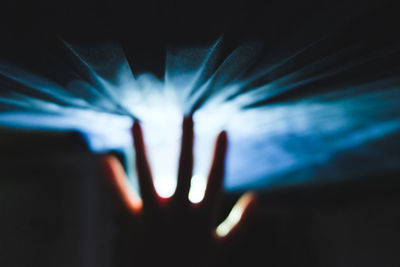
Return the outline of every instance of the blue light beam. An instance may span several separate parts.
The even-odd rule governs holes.
[[[113,149],[123,150],[132,159],[132,142],[129,131],[133,118],[141,119],[157,189],[162,196],[166,197],[172,194],[175,188],[182,119],[185,114],[192,113],[195,121],[195,166],[190,197],[193,202],[200,201],[203,194],[216,136],[223,129],[228,131],[230,144],[227,159],[227,167],[225,187],[229,191],[257,188],[267,188],[312,182],[328,182],[382,170],[399,170],[400,159],[394,155],[390,147],[399,146],[400,120],[400,77],[380,73],[344,79],[340,76],[372,68],[377,61],[398,55],[399,49],[392,47],[353,57],[357,45],[326,54],[317,54],[307,61],[307,52],[325,44],[322,38],[294,51],[281,52],[282,58],[269,61],[263,58],[263,46],[259,43],[246,43],[239,46],[225,58],[220,59],[223,42],[222,36],[216,42],[204,47],[179,47],[171,45],[167,51],[165,77],[161,81],[150,73],[134,76],[122,49],[117,43],[108,43],[94,47],[89,47],[61,41],[72,66],[79,74],[60,82],[54,77],[45,77],[38,73],[32,73],[9,62],[1,62],[0,125],[8,127],[55,130],[78,130],[86,135],[90,148],[97,153]],[[342,162],[344,158],[352,158],[351,168]],[[129,170],[131,178],[135,180],[134,170]]]

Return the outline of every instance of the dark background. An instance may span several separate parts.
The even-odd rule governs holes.
[[[292,1],[106,1],[66,1],[3,1],[1,12],[1,58],[20,64],[33,71],[44,68],[36,51],[49,51],[61,59],[63,55],[56,38],[60,36],[83,43],[94,43],[109,40],[116,40],[122,43],[130,63],[138,73],[151,71],[160,77],[164,74],[165,52],[168,43],[197,46],[215,40],[224,33],[224,53],[228,53],[243,41],[257,40],[263,42],[267,54],[271,51],[279,53],[280,48],[297,47],[326,32],[334,32],[323,49],[333,52],[353,43],[359,43],[362,51],[366,52],[399,43],[399,17],[393,1]],[[70,133],[36,134],[22,132],[1,136],[0,158],[2,172],[0,179],[0,266],[113,266],[115,234],[118,230],[112,216],[112,207],[97,167],[96,156],[88,152],[76,136]],[[396,173],[375,173],[368,176],[355,177],[351,182],[331,185],[307,185],[275,190],[260,190],[258,212],[245,239],[231,254],[226,266],[400,266],[400,215],[400,184]],[[371,66],[362,72],[363,77],[399,70],[398,57],[387,58],[375,66]],[[227,208],[238,196],[228,195],[225,202]],[[303,90],[284,97],[299,97],[310,92]],[[353,79],[359,74],[353,72],[340,79]],[[19,145],[23,139],[26,145]]]

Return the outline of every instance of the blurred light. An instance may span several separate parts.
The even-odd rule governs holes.
[[[207,183],[207,181],[205,177],[198,175],[194,175],[192,178],[191,183],[191,187],[189,193],[189,200],[193,203],[198,203],[202,201],[204,197]]]
[[[134,75],[119,43],[84,47],[62,42],[66,49],[65,60],[69,60],[69,64],[58,64],[48,55],[43,55],[41,66],[52,70],[54,77],[45,70],[41,75],[39,69],[34,73],[8,62],[1,62],[0,71],[5,82],[0,91],[0,126],[36,130],[79,131],[86,137],[89,147],[95,152],[114,150],[124,151],[128,161],[127,170],[133,184],[137,184],[134,165],[134,156],[130,128],[135,117],[142,122],[145,140],[156,187],[162,197],[170,196],[175,189],[180,145],[182,117],[186,114],[193,114],[195,124],[194,167],[190,200],[197,203],[202,198],[211,162],[216,137],[221,130],[227,130],[229,142],[226,164],[225,189],[229,191],[265,187],[290,185],[313,181],[327,181],[365,175],[382,170],[399,170],[400,162],[393,147],[399,147],[400,119],[400,81],[398,77],[386,76],[369,79],[370,72],[363,73],[364,69],[375,66],[369,62],[391,57],[399,48],[377,49],[366,55],[352,54],[356,49],[352,45],[326,55],[323,40],[313,40],[294,49],[282,47],[280,51],[271,51],[265,54],[278,56],[263,58],[263,45],[255,43],[242,43],[225,57],[221,50],[224,42],[221,38],[205,47],[178,47],[171,45],[167,50],[165,76],[162,80],[149,73]],[[353,71],[360,80],[339,80],[335,83],[335,77]]]
[[[243,211],[242,207],[235,206],[231,211],[226,219],[217,227],[216,232],[218,236],[223,237],[229,234],[229,233],[234,227],[234,226],[238,224],[240,220],[243,213]]]

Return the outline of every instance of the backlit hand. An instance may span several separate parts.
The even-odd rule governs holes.
[[[216,228],[216,222],[223,190],[223,183],[226,149],[227,151],[227,132],[221,132],[217,139],[212,165],[209,173],[208,182],[204,198],[200,203],[195,204],[190,202],[188,198],[193,166],[193,120],[189,117],[184,119],[181,150],[178,173],[177,187],[173,196],[167,199],[159,197],[155,189],[146,154],[141,127],[138,121],[134,123],[132,130],[136,155],[136,165],[141,197],[131,188],[121,165],[115,157],[109,155],[102,157],[102,167],[105,175],[111,182],[115,188],[124,211],[124,219],[122,225],[123,241],[119,248],[122,255],[121,266],[211,266],[216,263],[221,251],[240,235],[250,212],[254,208],[255,198],[252,193],[247,193],[240,198],[225,221]]]

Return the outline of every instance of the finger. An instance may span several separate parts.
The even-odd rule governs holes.
[[[178,173],[177,187],[176,188],[175,197],[181,201],[188,199],[188,194],[190,189],[190,185],[193,167],[193,122],[191,115],[190,117],[185,117],[183,121],[182,132],[181,150],[179,162]]]
[[[256,197],[254,193],[248,192],[242,196],[236,203],[229,214],[227,218],[217,227],[215,232],[217,240],[224,245],[231,245],[239,241],[244,235],[249,224],[250,219],[252,218],[255,210],[256,204]]]
[[[134,146],[136,154],[136,165],[138,177],[140,192],[144,205],[154,207],[156,204],[158,196],[155,189],[152,178],[151,173],[146,154],[142,130],[139,122],[135,121],[133,125],[132,132],[133,134]]]
[[[101,158],[101,167],[104,174],[110,181],[117,192],[121,201],[126,208],[135,215],[139,215],[141,211],[142,207],[142,201],[136,191],[132,187],[127,178],[124,170],[117,158],[111,155],[106,155]]]
[[[227,135],[225,131],[224,131],[219,134],[217,139],[212,166],[211,167],[209,175],[208,182],[203,202],[205,206],[208,206],[217,200],[221,196],[223,187],[224,172],[225,166],[225,157],[227,149]]]

